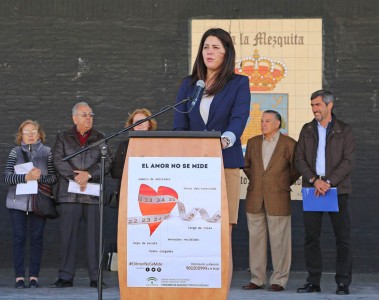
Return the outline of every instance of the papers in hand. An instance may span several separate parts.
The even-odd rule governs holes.
[[[21,183],[17,184],[16,189],[16,195],[31,194],[37,194],[38,190],[38,184],[37,180],[32,180],[25,183]],[[32,162],[26,162],[28,163],[19,164],[14,166],[14,169],[16,174],[26,174],[34,168],[34,166]]]
[[[338,199],[337,188],[330,188],[328,192],[323,196],[321,195],[317,197],[315,194],[315,188],[302,188],[303,204],[303,211],[308,211],[331,212],[338,212],[339,210],[338,203]]]
[[[89,195],[95,196],[99,196],[100,194],[100,184],[92,183],[87,183],[86,189],[83,191],[80,190],[80,185],[75,182],[76,181],[70,180],[69,181],[68,192],[73,193]]]

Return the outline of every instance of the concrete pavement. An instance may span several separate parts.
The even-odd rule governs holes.
[[[336,287],[333,274],[324,274],[321,285],[322,292],[313,294],[297,294],[296,289],[305,283],[306,274],[302,272],[291,272],[290,278],[286,290],[282,292],[270,292],[266,290],[248,291],[242,290],[241,287],[249,282],[249,273],[246,271],[235,271],[233,277],[232,286],[228,300],[267,299],[273,300],[320,299],[340,299],[379,300],[379,274],[353,274],[353,282],[350,288],[350,295],[346,296],[335,295],[335,291]],[[77,270],[74,287],[70,288],[57,289],[49,288],[48,285],[56,280],[57,271],[50,269],[42,269],[40,275],[40,281],[41,287],[36,289],[14,289],[13,269],[2,269],[0,272],[0,299],[62,299],[71,300],[98,299],[97,289],[89,287],[89,281],[87,271],[83,269]],[[120,298],[118,282],[117,272],[104,271],[103,277],[109,288],[103,290],[103,300],[115,300]],[[185,289],[183,289],[183,300],[186,300],[185,295]]]

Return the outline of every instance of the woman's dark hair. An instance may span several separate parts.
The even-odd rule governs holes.
[[[195,84],[199,79],[206,81],[207,68],[204,62],[202,53],[205,41],[209,36],[213,36],[218,38],[222,44],[225,49],[224,62],[215,78],[214,83],[206,92],[209,95],[214,95],[223,89],[226,83],[232,78],[234,74],[235,64],[235,51],[232,38],[229,33],[224,30],[220,28],[214,28],[207,30],[203,35],[199,47],[196,59],[193,68],[192,72],[191,79],[192,84]]]

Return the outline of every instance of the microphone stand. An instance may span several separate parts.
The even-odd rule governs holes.
[[[103,244],[103,222],[104,200],[104,189],[105,165],[105,161],[107,153],[107,146],[106,142],[111,139],[135,127],[168,111],[169,110],[176,108],[176,107],[189,101],[196,100],[191,97],[186,98],[175,104],[167,107],[159,112],[138,121],[129,126],[102,139],[74,153],[63,158],[62,160],[66,161],[79,154],[98,146],[101,147],[101,154],[100,177],[100,187],[99,204],[100,216],[99,223],[100,221],[99,238],[99,268],[97,285],[98,295],[98,300],[102,300],[102,280],[103,276],[102,271]]]

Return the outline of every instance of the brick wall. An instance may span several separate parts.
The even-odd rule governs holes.
[[[379,186],[376,182],[379,166],[378,152],[379,142],[379,113],[378,109],[379,47],[379,4],[374,0],[357,2],[353,0],[319,1],[284,0],[248,1],[206,1],[179,1],[173,0],[151,1],[91,0],[84,1],[2,0],[0,6],[0,168],[4,169],[4,163],[13,144],[14,136],[20,122],[29,117],[40,121],[47,133],[47,144],[53,146],[56,132],[71,125],[70,110],[78,97],[86,97],[96,113],[95,124],[102,132],[110,133],[121,129],[128,113],[137,107],[145,106],[157,113],[163,106],[173,104],[180,79],[188,73],[189,41],[189,19],[194,18],[302,18],[322,17],[324,24],[324,87],[332,90],[337,97],[335,112],[339,118],[351,124],[358,144],[356,166],[353,176],[355,193],[351,196],[352,230],[355,261],[355,270],[361,272],[378,272],[379,260],[375,254],[379,246],[377,235],[379,229],[378,202]],[[301,203],[295,202],[293,206],[293,270],[304,270],[302,245],[303,237]],[[4,202],[0,207],[0,267],[11,267],[11,229],[8,214]],[[45,238],[45,252],[43,266],[56,268],[58,264],[58,220],[48,221]],[[247,234],[242,203],[241,208],[241,222],[235,229],[233,242],[236,268],[247,268]],[[322,243],[326,270],[334,270],[334,242],[330,222],[325,218]],[[105,239],[108,246],[116,237],[116,211],[107,208],[105,212]],[[171,130],[172,112],[158,117],[159,129]],[[0,186],[0,197],[5,200],[7,188],[2,182]],[[115,183],[107,177],[107,192],[111,190]],[[113,151],[122,138],[118,137],[110,144]],[[85,267],[86,261],[82,252],[78,263]]]

